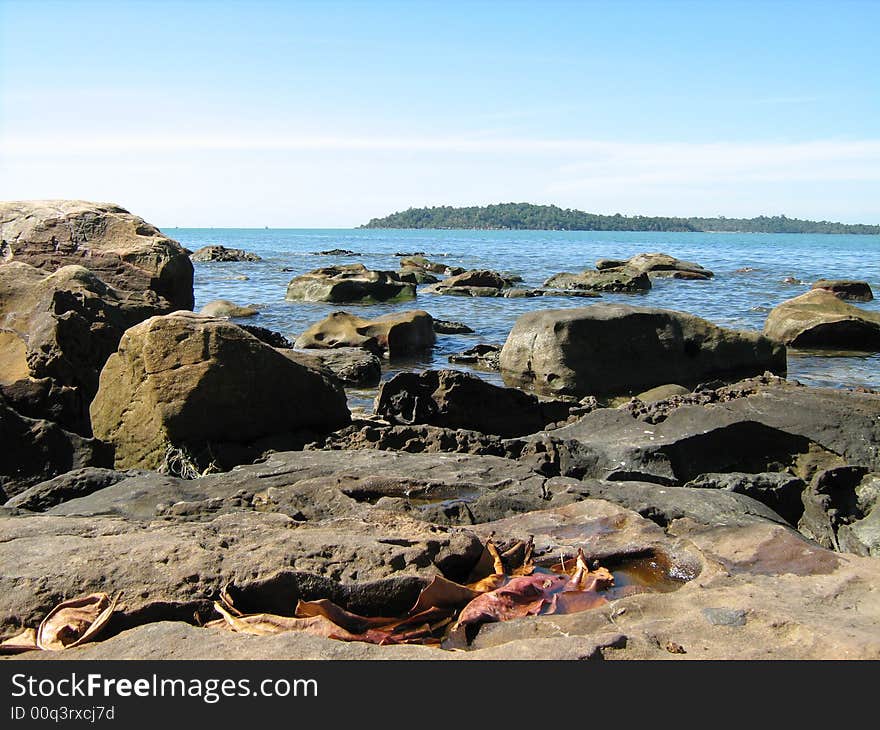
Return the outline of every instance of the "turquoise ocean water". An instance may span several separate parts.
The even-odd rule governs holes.
[[[438,318],[464,322],[476,330],[472,335],[440,336],[432,354],[421,359],[386,364],[384,379],[399,370],[450,367],[447,356],[481,342],[502,344],[518,315],[536,309],[580,307],[599,301],[617,301],[689,312],[726,327],[761,330],[770,308],[805,291],[818,278],[851,278],[867,280],[880,298],[880,236],[777,234],[586,232],[347,229],[343,230],[166,228],[164,232],[192,250],[211,243],[246,249],[264,258],[256,263],[195,263],[196,310],[212,299],[229,299],[241,305],[259,304],[260,315],[241,321],[271,328],[293,338],[308,326],[333,311],[346,310],[368,318],[392,311],[419,308]],[[600,300],[566,297],[542,297],[529,299],[469,298],[424,294],[409,302],[371,305],[336,305],[284,301],[287,284],[294,276],[328,264],[361,262],[370,268],[397,270],[399,253],[423,252],[428,258],[466,268],[489,268],[520,275],[526,287],[538,287],[553,273],[591,269],[599,258],[626,258],[637,253],[660,251],[704,265],[716,273],[712,281],[657,280],[649,293],[639,295],[607,294]],[[833,358],[793,352],[789,355],[789,377],[811,385],[880,388],[880,354]],[[336,248],[353,250],[358,256],[322,256],[315,253]],[[351,392],[352,403],[368,405],[373,392]],[[880,312],[880,300],[856,305]],[[501,383],[498,374],[478,372],[492,382]]]

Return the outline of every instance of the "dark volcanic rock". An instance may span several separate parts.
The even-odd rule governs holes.
[[[543,400],[513,388],[504,388],[490,384],[471,374],[452,370],[431,370],[420,373],[401,373],[382,384],[375,405],[375,413],[395,424],[409,425],[424,424],[454,428],[462,428],[508,437],[524,435],[544,428],[549,424],[569,418],[572,402]]]
[[[634,394],[655,386],[670,383],[691,386],[711,378],[735,379],[770,371],[784,374],[786,367],[785,348],[754,332],[727,330],[695,316],[673,311],[617,304],[598,304],[582,308],[537,311],[520,315],[503,347],[500,359],[502,374],[509,385],[532,387],[539,392],[575,395]]]

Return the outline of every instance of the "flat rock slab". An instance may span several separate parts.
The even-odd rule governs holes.
[[[296,657],[318,659],[426,659],[449,660],[486,659],[616,659],[620,660],[759,659],[880,659],[880,603],[873,597],[880,580],[880,563],[874,559],[840,555],[812,545],[785,527],[765,524],[742,527],[704,527],[683,519],[670,524],[668,541],[681,544],[700,561],[700,573],[673,591],[635,593],[594,609],[570,615],[541,616],[482,626],[472,645],[462,652],[415,646],[380,647],[355,642],[347,643],[292,633],[266,637],[246,636],[192,626],[180,621],[161,621],[132,628],[105,640],[61,653],[30,653],[17,656],[21,659],[266,659]],[[533,525],[541,515],[537,513],[528,519]]]

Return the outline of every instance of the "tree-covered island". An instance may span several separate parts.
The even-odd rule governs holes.
[[[448,206],[412,208],[380,218],[374,218],[359,228],[442,229],[604,231],[722,232],[761,233],[880,234],[880,226],[822,221],[814,221],[778,216],[762,216],[748,219],[719,217],[718,218],[604,215],[550,205],[538,205],[526,203],[504,203],[484,206],[454,207]]]

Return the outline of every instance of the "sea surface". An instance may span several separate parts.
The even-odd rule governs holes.
[[[276,330],[292,340],[308,326],[335,311],[345,310],[368,318],[394,311],[422,308],[436,318],[464,322],[476,331],[468,335],[439,335],[433,353],[419,359],[384,363],[383,380],[400,371],[447,367],[468,368],[449,364],[448,356],[479,343],[503,344],[518,315],[537,309],[581,307],[601,301],[624,302],[693,313],[724,327],[761,331],[768,312],[778,304],[808,290],[813,281],[822,278],[866,279],[880,298],[880,236],[797,234],[675,233],[349,229],[339,230],[273,229],[167,228],[164,232],[192,250],[211,244],[244,249],[262,256],[263,261],[251,263],[194,263],[196,310],[213,299],[229,299],[240,305],[257,305],[260,314],[242,321]],[[649,293],[635,295],[603,294],[602,300],[563,296],[528,298],[477,298],[420,294],[415,301],[369,305],[346,305],[284,301],[287,284],[295,276],[326,265],[362,262],[370,269],[397,270],[399,254],[417,253],[452,266],[493,269],[522,276],[524,286],[537,289],[551,274],[593,268],[599,258],[627,258],[640,252],[662,252],[700,264],[716,273],[710,282],[658,279]],[[880,388],[880,353],[834,357],[789,351],[788,378],[815,386]],[[350,391],[351,404],[370,408],[375,391]],[[357,256],[326,256],[317,252],[342,248],[356,252]],[[499,374],[474,371],[491,382],[501,383]],[[880,312],[880,300],[855,305]]]

